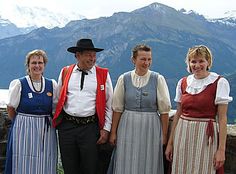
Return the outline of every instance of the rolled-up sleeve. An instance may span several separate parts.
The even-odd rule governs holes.
[[[57,92],[58,88],[57,82],[53,79],[52,78],[53,92],[53,113],[54,113],[56,106],[56,105],[58,101],[58,99],[57,95],[58,91]]]
[[[158,107],[160,114],[164,114],[169,113],[169,112],[171,109],[171,105],[169,92],[167,84],[164,77],[163,76],[159,74],[158,77],[157,93],[157,97]]]
[[[112,105],[111,107],[112,103],[113,89],[113,88],[111,79],[109,74],[108,72],[106,83],[106,103],[105,118],[105,122],[104,129],[108,131],[110,131],[111,127],[112,119]]]

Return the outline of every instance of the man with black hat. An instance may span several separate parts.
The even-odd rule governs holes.
[[[91,39],[80,39],[75,46],[67,49],[68,52],[74,53],[78,63],[63,68],[59,76],[58,83],[60,94],[53,120],[53,125],[58,128],[60,150],[62,159],[62,163],[65,174],[94,174],[97,172],[98,162],[98,144],[102,144],[107,141],[109,132],[111,127],[112,115],[112,111],[111,106],[113,90],[111,79],[107,69],[95,66],[96,60],[96,53],[104,50],[100,48],[95,48]]]

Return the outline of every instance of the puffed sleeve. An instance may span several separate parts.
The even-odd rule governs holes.
[[[124,110],[124,81],[123,79],[124,75],[122,75],[118,78],[114,91],[113,98],[112,107],[114,111],[119,112],[123,112]]]
[[[159,73],[158,78],[157,93],[158,107],[160,114],[164,114],[169,112],[171,108],[171,105],[169,92],[168,87],[166,83],[165,78],[161,75]]]
[[[218,82],[217,87],[215,102],[215,104],[227,104],[233,100],[233,98],[229,96],[230,90],[229,82],[225,79],[225,78],[221,77]]]
[[[19,105],[21,94],[21,84],[19,79],[16,79],[12,81],[11,82],[9,86],[9,90],[8,94],[7,105],[12,107],[16,109],[17,109],[17,108]]]
[[[174,100],[175,102],[179,102],[180,103],[181,102],[181,98],[182,94],[181,87],[182,79],[180,79],[177,84],[176,89],[176,94]]]

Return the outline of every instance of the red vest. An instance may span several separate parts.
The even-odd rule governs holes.
[[[106,82],[108,71],[109,70],[105,68],[101,68],[97,66],[96,65],[96,70],[97,86],[96,105],[96,112],[98,116],[99,124],[100,129],[103,129],[105,122],[105,118],[106,98]],[[60,114],[65,102],[66,102],[67,98],[68,85],[70,77],[74,68],[75,64],[73,64],[68,67],[64,67],[63,70],[62,75],[63,79],[62,84],[63,84],[61,89],[59,99],[57,104],[55,113],[53,119],[53,126],[55,127],[62,122],[62,115],[60,115]],[[63,77],[65,69],[67,71],[64,77]]]
[[[183,78],[181,86],[182,94],[181,101],[182,115],[187,117],[206,118],[211,118],[215,119],[215,117],[217,113],[217,105],[215,105],[215,100],[217,85],[217,83],[220,78],[220,75],[215,82],[209,85],[201,92],[197,94],[190,94],[186,92],[187,84],[187,77]]]

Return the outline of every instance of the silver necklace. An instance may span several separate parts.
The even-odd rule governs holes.
[[[30,78],[31,83],[33,88],[35,92],[40,93],[42,90],[42,85],[43,87],[42,82],[42,77],[41,75],[40,84],[40,90],[36,90],[36,88],[35,87],[32,79],[31,76],[29,76]]]

